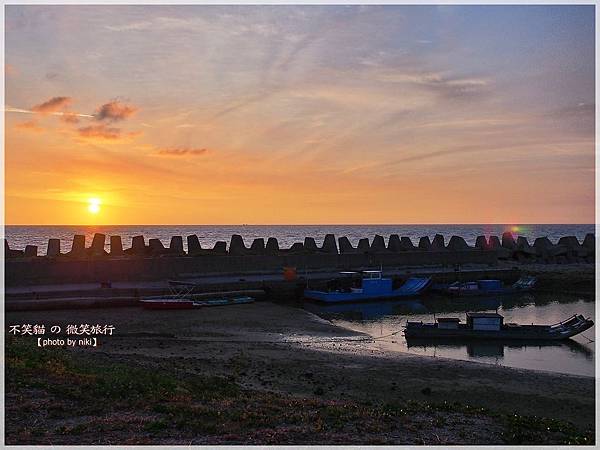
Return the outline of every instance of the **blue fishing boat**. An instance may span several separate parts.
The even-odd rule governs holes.
[[[451,284],[437,284],[432,286],[432,290],[441,292],[448,295],[462,297],[466,296],[497,295],[503,295],[519,293],[530,291],[535,287],[536,279],[535,277],[526,276],[521,278],[512,285],[506,286],[499,280],[487,279],[470,282],[455,282]]]
[[[390,278],[383,278],[381,270],[370,270],[362,272],[362,278],[360,282],[360,286],[342,286],[324,291],[320,291],[307,289],[303,292],[305,298],[329,303],[342,302],[365,301],[375,299],[392,299],[402,297],[408,297],[418,295],[428,288],[431,282],[431,278],[409,278],[399,289],[393,289],[393,280]],[[357,274],[357,272],[341,272],[342,275],[352,275]]]

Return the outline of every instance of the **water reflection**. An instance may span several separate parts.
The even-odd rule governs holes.
[[[546,324],[556,323],[576,313],[594,317],[594,299],[563,294],[528,293],[514,296],[457,298],[430,295],[418,300],[404,300],[335,304],[305,303],[304,308],[341,326],[378,337],[388,335],[403,328],[407,320],[431,322],[438,317],[458,317],[464,321],[466,311],[497,311],[504,316],[506,322]],[[413,339],[407,342],[401,333],[391,339],[383,339],[379,341],[384,348],[394,351],[401,351],[430,356],[470,360],[494,364],[590,376],[594,376],[594,342],[595,326],[582,334],[565,341],[556,342],[548,341],[479,341],[467,340],[437,341]]]

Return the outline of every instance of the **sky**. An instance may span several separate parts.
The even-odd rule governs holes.
[[[12,5],[5,9],[5,223],[10,224],[265,224],[594,223],[595,6],[105,6]]]

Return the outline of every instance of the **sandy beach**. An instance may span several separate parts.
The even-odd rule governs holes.
[[[508,443],[506,418],[513,414],[572,423],[577,433],[590,433],[594,425],[594,378],[524,370],[446,359],[418,356],[383,350],[379,343],[367,336],[337,327],[298,307],[263,302],[226,308],[207,308],[196,311],[148,311],[141,308],[93,309],[84,310],[7,313],[6,324],[43,323],[47,326],[74,324],[112,324],[115,328],[114,336],[100,336],[98,348],[61,349],[70,356],[104,364],[123,364],[150,372],[164,372],[175,378],[191,376],[219,377],[247,392],[320,402],[343,402],[377,408],[384,404],[411,405],[419,411],[410,416],[417,426],[414,430],[392,435],[377,432],[374,442],[397,443]],[[11,382],[9,360],[7,396],[7,443],[61,443],[94,441],[93,426],[85,426],[77,438],[55,430],[74,422],[69,416],[51,418],[34,408],[29,415],[21,407],[23,401],[35,405],[51,394]],[[296,435],[288,433],[273,439],[259,437],[257,442],[295,443],[320,442],[365,443],[375,436],[353,433],[337,438],[323,434]],[[129,442],[182,443],[186,440],[168,432],[156,436],[143,430],[129,435]],[[529,438],[549,443],[567,442],[566,433],[547,432]],[[190,437],[193,442],[237,442],[218,434]],[[33,436],[22,420],[34,415],[44,432]],[[472,420],[485,422],[489,433],[479,433]],[[92,422],[115,413],[111,408],[88,420]],[[103,442],[118,438],[118,432],[109,429]],[[434,412],[429,405],[448,405],[447,410]],[[18,342],[35,341],[31,336],[16,336]],[[485,412],[473,414],[468,409],[484,408]]]

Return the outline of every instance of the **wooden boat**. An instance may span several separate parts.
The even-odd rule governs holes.
[[[592,327],[595,323],[589,318],[585,318],[581,315],[575,315],[561,322],[551,325],[523,325],[503,322],[503,316],[497,313],[483,313],[467,312],[466,317],[466,324],[461,323],[459,318],[438,318],[435,323],[407,322],[404,330],[404,334],[407,340],[411,338],[434,339],[452,339],[456,338],[467,339],[492,339],[539,340],[560,340],[567,339]]]
[[[362,272],[362,279],[360,283],[360,287],[349,286],[325,291],[319,291],[307,289],[304,292],[304,298],[330,303],[343,302],[363,301],[375,299],[390,299],[414,296],[418,295],[428,288],[431,278],[409,278],[399,289],[393,289],[391,278],[383,278],[381,270],[369,270]],[[357,274],[357,272],[341,272],[342,275],[350,275]]]
[[[529,291],[534,288],[536,281],[535,277],[526,276],[521,278],[516,282],[510,286],[504,286],[500,280],[492,280],[486,279],[473,282],[457,282],[450,284],[439,284],[432,286],[433,290],[438,291],[451,296],[458,296],[462,297],[467,296],[498,295],[503,295],[519,293]]]
[[[255,301],[252,297],[245,296],[241,297],[233,297],[229,298],[225,297],[221,298],[209,298],[201,300],[197,300],[182,298],[169,298],[169,296],[163,296],[165,297],[151,298],[146,298],[139,301],[145,309],[191,309],[210,306],[222,306],[242,304],[251,303]]]

